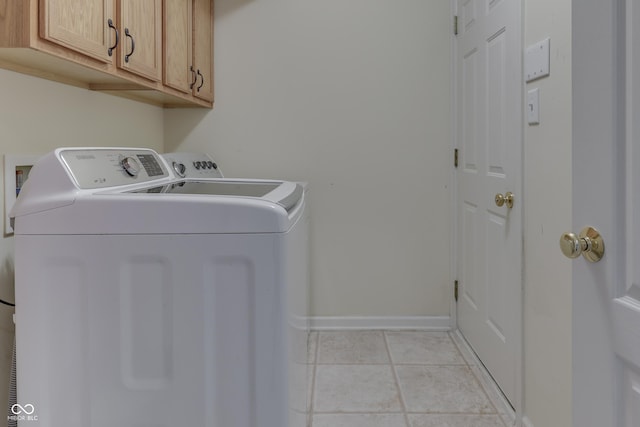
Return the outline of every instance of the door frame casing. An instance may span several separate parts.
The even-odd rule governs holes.
[[[611,335],[611,300],[616,294],[616,288],[625,278],[624,256],[625,252],[624,217],[625,196],[624,185],[626,174],[624,157],[625,137],[624,79],[625,63],[624,0],[600,0],[573,3],[572,8],[572,200],[572,230],[588,225],[596,226],[604,238],[606,247],[605,257],[594,266],[574,262],[572,273],[572,425],[580,426],[620,425],[616,417],[620,404],[616,382],[618,375],[613,343],[601,338]],[[615,207],[619,209],[582,209],[585,201],[596,201],[600,206]],[[584,142],[598,138],[603,143],[595,145]],[[599,286],[591,286],[597,278]]]
[[[520,282],[517,291],[518,297],[519,315],[516,319],[515,330],[520,332],[517,336],[515,348],[516,368],[515,378],[516,382],[516,392],[513,403],[515,414],[515,427],[521,427],[524,408],[524,294],[524,274],[526,261],[524,251],[524,228],[525,210],[523,205],[521,211],[521,263]],[[452,278],[450,298],[451,330],[455,332],[458,328],[457,311],[457,303],[454,297],[454,284],[458,277],[458,263],[460,259],[459,234],[458,224],[459,214],[457,203],[458,190],[457,169],[452,167],[450,177],[452,191],[450,201],[453,217],[451,228],[451,257],[450,272]],[[451,142],[452,166],[453,162],[454,150],[459,149],[459,133],[457,127],[457,120],[460,109],[458,98],[457,71],[457,38],[453,30],[453,19],[458,15],[457,6],[457,0],[450,0],[452,23],[452,29],[450,33],[451,57],[451,76],[450,89],[452,101],[451,106]],[[524,0],[511,0],[520,2],[519,36],[520,40],[520,102],[520,131],[519,131],[521,154],[519,199],[521,203],[525,202],[524,161],[524,104],[525,96],[524,67]]]

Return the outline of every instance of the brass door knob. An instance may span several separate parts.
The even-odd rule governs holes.
[[[602,238],[598,231],[592,227],[584,227],[578,236],[570,232],[563,234],[560,239],[560,246],[563,253],[566,256],[573,259],[578,257],[582,254],[584,258],[591,262],[596,262],[600,260],[604,253],[604,243]]]
[[[509,192],[507,192],[503,195],[499,193],[495,195],[495,204],[499,207],[501,207],[506,204],[506,205],[509,209],[513,208],[514,201],[514,197],[513,193]]]

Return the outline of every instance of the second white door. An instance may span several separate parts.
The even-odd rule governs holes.
[[[460,288],[457,312],[459,329],[512,404],[516,398],[518,346],[520,342],[522,259],[522,137],[521,2],[517,0],[457,0],[458,32],[456,39],[456,134],[459,157],[457,180],[458,253],[457,276]]]

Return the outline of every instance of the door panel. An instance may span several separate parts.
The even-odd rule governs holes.
[[[626,111],[625,154],[626,164],[619,167],[625,170],[625,182],[627,206],[625,214],[626,229],[620,234],[626,238],[626,277],[623,283],[619,284],[613,304],[614,347],[622,377],[629,379],[617,387],[623,397],[624,407],[620,416],[624,421],[621,425],[628,427],[640,425],[640,262],[640,201],[640,93],[638,72],[640,74],[640,23],[640,7],[633,0],[626,0],[625,42],[626,50],[625,89],[621,93],[626,95],[625,105]]]
[[[477,246],[477,232],[476,221],[477,215],[477,207],[465,201],[464,207],[462,233],[464,235],[467,244],[462,246],[462,282],[466,284],[462,289],[462,295],[466,300],[467,304],[472,308],[472,312],[478,310],[478,297],[479,291],[477,285],[478,282],[471,279],[478,275],[476,259],[474,256],[475,247]],[[460,316],[465,313],[459,313]]]
[[[623,384],[623,391],[625,411],[624,410],[625,426],[636,426],[640,425],[640,375],[632,371],[631,374],[627,376]]]
[[[488,266],[487,277],[487,323],[493,332],[500,341],[506,342],[506,332],[509,328],[508,310],[506,306],[508,302],[504,299],[508,291],[507,286],[509,278],[505,277],[506,270],[496,262],[509,259],[504,240],[507,219],[502,216],[489,213],[487,232],[487,247],[486,252],[494,255],[487,258],[494,263]]]
[[[40,0],[40,34],[43,38],[109,64],[114,58],[108,54],[108,50],[115,42],[110,38],[115,36],[115,30],[109,28],[108,22],[109,18],[115,23],[115,12],[113,0],[66,0],[50,1]],[[83,17],[78,19],[79,14]]]
[[[640,255],[640,111],[640,7],[632,0],[604,0],[597,2],[579,2],[573,6],[573,131],[573,228],[578,230],[588,224],[600,230],[605,242],[605,255],[597,264],[591,264],[580,258],[575,260],[573,267],[573,425],[583,427],[609,425],[615,427],[637,427],[640,423],[640,271],[638,260]]]
[[[462,109],[461,138],[463,157],[462,157],[465,173],[476,173],[478,161],[476,147],[479,134],[478,132],[475,112],[479,109],[477,92],[478,82],[477,49],[473,45],[468,53],[464,53],[461,66],[462,78],[460,82],[461,86],[461,101],[460,105]]]
[[[462,163],[457,173],[459,232],[458,236],[459,262],[457,270],[461,293],[457,308],[459,329],[512,403],[515,399],[517,376],[516,372],[521,316],[522,215],[521,198],[521,148],[522,104],[520,2],[458,0],[460,32],[456,39],[457,134]],[[495,194],[515,193],[514,208],[495,206]]]
[[[502,179],[505,174],[506,149],[505,108],[508,103],[506,89],[506,33],[502,27],[499,33],[493,36],[487,43],[488,64],[487,93],[487,136],[488,156],[487,160],[488,172]]]
[[[121,45],[118,63],[120,67],[153,81],[161,80],[162,64],[162,7],[161,0],[120,0]]]
[[[164,40],[164,53],[163,84],[185,93],[191,93],[191,84],[194,79],[190,67],[192,63],[192,27],[191,23],[193,18],[191,1],[177,0],[163,0],[164,12],[163,20]]]

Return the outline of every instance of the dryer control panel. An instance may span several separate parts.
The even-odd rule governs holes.
[[[169,177],[171,177],[163,161],[155,151],[147,149],[109,148],[90,148],[88,149],[67,149],[59,151],[59,158],[66,167],[68,172],[72,177],[79,189],[92,189],[147,182]]]

